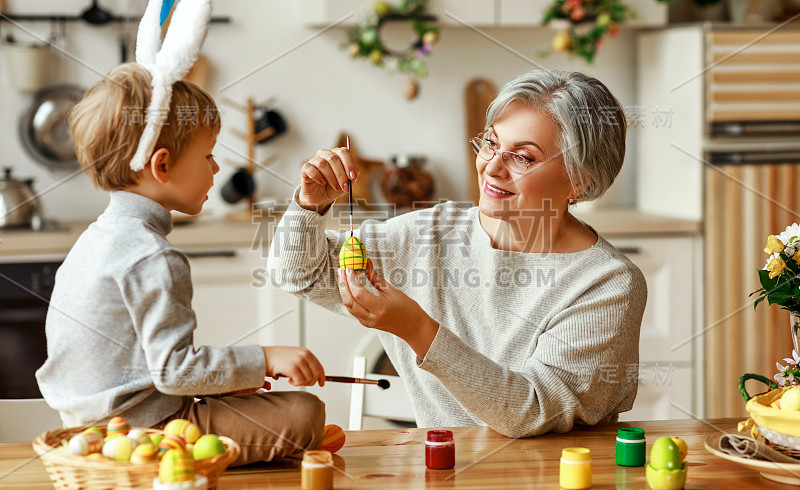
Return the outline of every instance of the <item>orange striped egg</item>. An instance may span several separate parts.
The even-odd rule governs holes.
[[[134,441],[126,435],[122,435],[120,436],[114,437],[108,440],[103,446],[102,452],[105,457],[119,462],[129,461],[134,448]]]
[[[353,236],[348,238],[342,246],[339,255],[339,262],[340,268],[347,269],[352,269],[356,271],[362,271],[366,270],[367,262],[367,257],[364,245],[357,237]]]
[[[117,416],[109,420],[107,427],[107,437],[112,438],[120,435],[124,435],[128,433],[130,429],[130,426],[124,418]]]
[[[175,419],[166,424],[164,431],[165,436],[173,435],[182,437],[186,443],[194,443],[202,435],[199,427],[187,420],[183,419]]]
[[[341,449],[345,443],[345,434],[342,428],[334,423],[324,426],[322,439],[318,448],[319,450],[323,450],[334,453]]]
[[[170,435],[164,437],[160,442],[158,447],[160,451],[165,452],[171,449],[179,449],[185,452],[186,448],[185,442],[180,436]]]
[[[87,430],[73,436],[68,443],[70,453],[77,455],[85,456],[94,453],[99,453],[103,447],[103,439],[94,432]]]

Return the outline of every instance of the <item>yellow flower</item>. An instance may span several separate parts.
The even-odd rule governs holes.
[[[764,250],[766,254],[779,253],[784,251],[784,245],[782,241],[774,235],[770,235],[767,242],[767,246]]]
[[[797,250],[793,256],[792,255],[792,259],[797,263],[800,264],[800,250]]]
[[[786,264],[780,257],[773,258],[767,265],[766,269],[770,271],[769,278],[772,279],[781,274],[786,268]]]

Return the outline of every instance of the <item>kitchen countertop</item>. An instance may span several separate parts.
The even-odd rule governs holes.
[[[648,454],[653,443],[660,436],[679,436],[688,444],[686,488],[734,488],[741,489],[788,488],[766,479],[753,470],[711,454],[704,446],[705,440],[724,431],[735,430],[738,418],[707,420],[696,419],[630,422],[578,427],[564,434],[550,433],[531,438],[509,439],[487,427],[453,427],[457,463],[454,470],[427,470],[424,463],[424,442],[427,429],[400,429],[357,431],[346,431],[346,445],[334,455],[334,488],[417,488],[440,487],[499,488],[558,488],[561,450],[566,447],[584,447],[590,449],[592,462],[592,488],[649,488],[645,480],[645,467],[617,467],[615,460],[615,439],[619,427],[640,427],[645,430]],[[0,444],[0,486],[33,489],[53,488],[42,462],[37,458],[30,443]],[[301,475],[298,469],[263,464],[258,466],[230,469],[222,475],[218,488],[300,488]],[[798,476],[792,472],[784,476]]]
[[[269,240],[272,232],[270,223],[277,223],[277,216],[273,216],[269,219],[256,218],[251,221],[237,221],[220,218],[199,218],[193,221],[176,224],[168,239],[176,246],[185,249],[218,249],[222,247],[250,247],[256,238]],[[589,210],[579,210],[574,214],[592,226],[604,237],[665,235],[689,235],[701,233],[702,222],[645,213],[631,208],[598,208]],[[63,222],[64,230],[59,231],[49,231],[5,230],[0,233],[0,256],[65,255],[88,225],[89,221]]]

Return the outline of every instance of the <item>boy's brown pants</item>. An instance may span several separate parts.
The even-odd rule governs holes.
[[[188,397],[184,407],[166,420],[154,427],[161,429],[170,420],[177,418],[187,419],[198,426],[203,434],[211,433],[228,437],[237,442],[241,448],[241,454],[231,466],[241,465],[259,461],[269,461],[277,457],[297,456],[307,449],[315,449],[321,440],[325,417],[324,403],[312,394],[297,391],[262,393],[221,397],[206,397],[195,400]]]

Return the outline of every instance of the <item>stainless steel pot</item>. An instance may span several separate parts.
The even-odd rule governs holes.
[[[11,228],[29,228],[35,230],[40,230],[43,223],[40,202],[32,187],[33,179],[19,180],[12,178],[12,168],[5,168],[5,175],[0,180],[0,228],[4,229]]]

